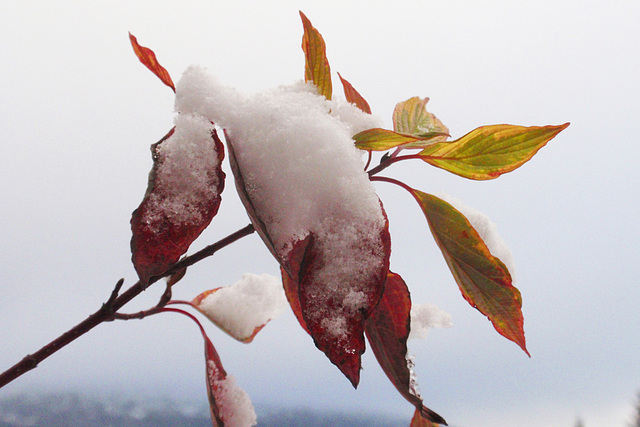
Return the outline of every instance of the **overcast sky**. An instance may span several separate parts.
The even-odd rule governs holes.
[[[413,96],[431,97],[428,106],[458,137],[483,124],[572,124],[522,168],[491,182],[472,182],[419,162],[392,166],[387,173],[427,192],[444,192],[489,215],[514,253],[516,284],[524,298],[525,331],[531,358],[495,332],[488,321],[463,300],[418,208],[407,194],[382,182],[377,188],[390,217],[393,243],[392,268],[406,279],[415,302],[432,302],[452,315],[453,328],[431,331],[426,340],[410,342],[426,404],[457,426],[572,426],[580,415],[588,426],[624,427],[640,386],[639,238],[640,32],[640,2],[633,0],[458,1],[454,0],[376,1],[78,1],[35,2],[27,0],[4,5],[0,30],[0,128],[3,165],[0,169],[0,370],[4,370],[95,311],[121,276],[129,286],[137,280],[129,259],[130,215],[143,197],[151,164],[149,147],[168,131],[173,121],[173,93],[137,61],[128,42],[128,30],[152,49],[176,81],[188,64],[203,64],[225,83],[251,93],[303,78],[301,9],[325,38],[331,69],[351,81],[389,127],[394,104]],[[169,314],[143,320],[102,325],[0,391],[0,397],[16,392],[68,388],[127,395],[169,396],[206,402],[202,345],[198,330],[185,318]],[[263,330],[251,345],[238,344],[211,325],[208,330],[227,368],[258,405],[302,406],[411,415],[413,410],[394,390],[368,351],[364,358],[361,384],[357,392],[314,345],[289,312]],[[204,290],[233,283],[245,272],[278,274],[278,266],[255,234],[194,267],[175,289],[175,297],[188,300]],[[248,220],[229,179],[219,214],[190,253],[246,225]],[[152,289],[126,309],[133,311],[154,305],[162,289]]]

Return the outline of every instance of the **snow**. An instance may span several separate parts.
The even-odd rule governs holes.
[[[499,234],[496,225],[484,214],[473,208],[466,205],[459,200],[450,196],[443,194],[438,194],[437,196],[451,204],[456,209],[462,213],[466,217],[485,243],[492,255],[500,259],[506,266],[514,282],[515,282],[515,265],[513,256],[511,250]]]
[[[219,181],[216,170],[220,162],[216,150],[216,146],[211,135],[214,126],[207,120],[199,116],[189,115],[178,115],[175,119],[175,128],[173,134],[156,146],[155,153],[159,166],[154,170],[155,176],[154,185],[156,189],[149,196],[145,222],[153,229],[162,225],[165,219],[174,224],[199,224],[203,218],[202,206],[205,206],[218,196]]]
[[[411,318],[409,339],[421,339],[426,337],[429,328],[439,327],[442,328],[448,328],[452,326],[451,319],[451,315],[445,312],[433,304],[426,303],[424,304],[413,304],[411,309],[410,318]]]
[[[305,313],[332,325],[337,336],[343,333],[345,319],[354,316],[366,301],[363,293],[372,277],[376,277],[385,261],[380,235],[386,223],[379,200],[364,170],[363,152],[355,148],[352,137],[355,133],[381,125],[380,120],[345,101],[330,101],[319,95],[312,84],[299,82],[253,95],[246,95],[223,85],[203,67],[193,66],[186,70],[176,87],[175,109],[180,114],[200,115],[226,130],[244,180],[247,194],[269,237],[280,260],[285,262],[294,244],[312,234],[316,252],[314,265],[324,267],[314,270],[313,286],[307,286],[312,307]],[[341,307],[328,313],[325,308],[331,305]]]
[[[222,85],[202,67],[189,67],[177,85],[176,110],[181,113],[201,114],[228,131],[251,199],[263,220],[269,227],[268,231],[280,253],[286,254],[294,241],[303,239],[311,231],[318,233],[336,232],[326,220],[332,216],[353,215],[351,223],[367,222],[381,226],[382,216],[377,196],[364,171],[361,151],[356,149],[351,137],[354,133],[379,125],[378,120],[362,112],[349,103],[329,101],[318,95],[312,85],[300,82],[249,97]]]
[[[220,288],[203,299],[197,306],[198,310],[204,313],[207,317],[234,337],[243,341],[252,336],[255,330],[281,315],[288,305],[281,281],[276,277],[266,274],[261,275],[244,273],[239,281],[228,287]]]
[[[214,397],[219,410],[220,417],[224,423],[224,427],[249,427],[257,424],[257,417],[251,401],[247,393],[237,385],[233,375],[228,375],[223,379],[214,381]],[[215,365],[212,361],[208,361],[209,369],[216,369],[210,365]]]

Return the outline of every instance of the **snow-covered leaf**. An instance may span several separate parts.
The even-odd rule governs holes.
[[[227,374],[223,367],[216,350],[209,338],[203,333],[205,345],[206,379],[211,418],[213,427],[249,427],[257,424],[255,411],[249,397],[246,392],[237,385],[233,376]]]
[[[139,60],[143,64],[157,76],[161,81],[175,92],[175,86],[167,70],[158,63],[155,53],[150,49],[142,46],[138,44],[136,37],[129,33],[129,38],[135,53]]]
[[[133,236],[131,241],[132,261],[141,281],[146,284],[149,278],[163,273],[185,253],[191,244],[209,224],[217,212],[220,204],[225,175],[221,168],[221,164],[224,154],[222,143],[210,122],[198,116],[180,115],[176,117],[176,126],[159,142],[152,146],[153,167],[149,179],[147,191],[140,206],[133,212],[131,222]]]
[[[251,342],[257,333],[270,321],[278,317],[284,310],[287,304],[282,285],[278,278],[265,274],[260,275],[245,273],[240,280],[231,286],[218,288],[201,293],[190,303],[210,320],[224,331],[237,340],[247,343]]]
[[[411,301],[409,291],[403,279],[397,274],[389,272],[387,276],[383,297],[366,322],[366,335],[376,358],[389,379],[404,398],[416,407],[425,418],[434,422],[446,424],[442,417],[423,405],[422,399],[419,394],[407,355],[407,340],[410,328],[410,321]]]
[[[200,67],[192,67],[186,71],[177,86],[176,109],[182,113],[200,114],[225,129],[226,143],[238,193],[254,226],[266,245],[298,289],[293,297],[287,292],[290,301],[298,301],[298,310],[316,343],[347,375],[354,385],[359,381],[360,355],[364,350],[363,322],[381,295],[388,264],[389,250],[387,221],[379,199],[364,167],[362,152],[355,147],[351,136],[361,130],[371,128],[376,119],[347,102],[328,100],[317,92],[315,86],[302,82],[249,96],[226,87]],[[285,289],[292,289],[284,279]],[[298,247],[303,257],[298,259]]]

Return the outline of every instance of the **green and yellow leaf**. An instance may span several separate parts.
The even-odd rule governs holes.
[[[524,319],[521,311],[522,301],[520,291],[512,285],[512,278],[505,265],[496,257],[492,255],[484,242],[465,216],[448,203],[436,197],[411,188],[413,195],[420,205],[426,217],[432,233],[465,299],[491,321],[497,332],[520,346],[528,354],[523,327]]]
[[[422,159],[432,165],[466,178],[477,180],[487,180],[496,178],[502,174],[513,171],[529,160],[549,141],[570,124],[568,123],[556,126],[529,127],[510,125],[493,125],[479,127],[460,138],[454,141],[429,145],[418,154]]]
[[[419,141],[419,138],[414,136],[380,128],[375,128],[363,131],[353,136],[357,148],[364,150],[380,151],[384,151],[406,144]]]
[[[308,18],[300,11],[300,15],[303,23],[304,31],[302,42],[302,48],[305,54],[305,81],[314,83],[318,89],[318,93],[322,95],[327,99],[330,100],[332,96],[332,87],[330,67],[326,55],[326,48],[324,40],[318,30],[314,28]]]
[[[426,110],[426,105],[430,98],[413,97],[405,101],[398,103],[395,107],[392,118],[395,132],[417,136],[421,139],[405,146],[402,148],[422,148],[435,142],[445,142],[449,135],[449,130],[434,114],[430,113]],[[429,138],[428,142],[424,142],[423,137],[438,134],[438,138]]]

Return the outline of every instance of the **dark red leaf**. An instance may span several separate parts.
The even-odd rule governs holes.
[[[404,398],[415,406],[423,418],[435,423],[447,424],[441,416],[424,406],[413,379],[410,365],[407,359],[407,340],[410,330],[410,321],[411,301],[409,291],[403,279],[397,274],[389,272],[387,276],[383,297],[366,322],[366,335],[376,358],[389,379]]]
[[[133,212],[131,222],[133,235],[131,240],[132,260],[141,281],[146,285],[150,277],[162,274],[186,252],[191,244],[209,224],[217,212],[220,204],[225,175],[221,168],[221,164],[224,154],[222,143],[214,130],[205,132],[201,141],[181,140],[186,134],[179,132],[177,137],[175,128],[151,148],[154,161],[146,194],[140,206]],[[192,145],[197,145],[201,148],[191,152]],[[185,144],[183,148],[176,149],[175,144]]]
[[[323,290],[323,283],[318,282],[318,271],[324,267],[323,260],[326,254],[322,253],[321,245],[311,236],[295,245],[288,260],[289,270],[293,272],[293,276],[288,275],[286,268],[282,269],[283,282],[286,294],[293,311],[301,325],[312,337],[317,347],[326,354],[330,361],[336,365],[350,381],[357,388],[361,366],[361,356],[365,349],[364,334],[365,322],[381,298],[388,269],[388,259],[390,252],[390,239],[387,225],[380,233],[379,244],[385,252],[385,263],[379,270],[368,276],[357,276],[358,284],[346,282],[342,285],[344,289],[357,288],[363,299],[356,311],[345,304],[345,292],[330,291],[319,293],[319,289]],[[340,333],[336,334],[335,329],[339,329]],[[322,305],[318,306],[318,300]]]
[[[142,63],[158,77],[159,77],[161,81],[175,92],[176,90],[173,82],[167,70],[158,63],[154,52],[150,49],[142,46],[138,44],[136,37],[129,33],[130,41],[136,55]]]

